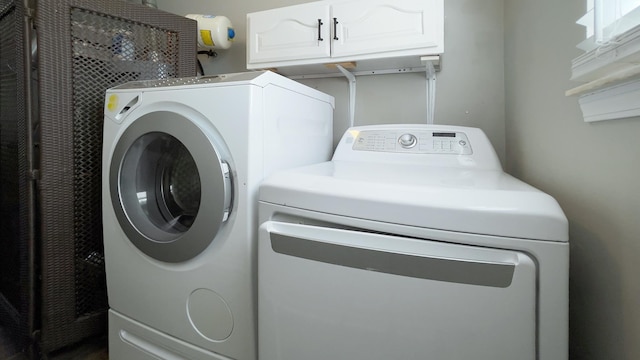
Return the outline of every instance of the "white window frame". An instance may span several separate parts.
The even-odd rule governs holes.
[[[587,52],[573,60],[571,80],[583,83],[568,91],[567,96],[579,96],[579,103],[586,122],[619,119],[640,116],[640,55],[640,0],[587,0],[587,14],[577,22],[587,27],[586,40],[577,46]]]

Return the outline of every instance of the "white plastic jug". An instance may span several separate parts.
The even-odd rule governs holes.
[[[203,48],[227,49],[230,48],[235,37],[235,31],[231,22],[227,17],[222,16],[195,14],[188,14],[186,17],[197,21],[198,35],[198,45]]]

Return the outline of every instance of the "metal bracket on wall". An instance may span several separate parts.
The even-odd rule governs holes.
[[[339,73],[325,73],[315,74],[295,75],[287,76],[291,79],[298,80],[328,78],[345,76],[349,83],[349,114],[350,126],[354,126],[355,114],[356,86],[356,76],[378,75],[389,74],[414,73],[426,73],[427,81],[426,80],[427,104],[427,123],[433,123],[435,104],[435,98],[436,72],[440,71],[441,65],[441,55],[420,56],[421,62],[423,66],[396,68],[391,68],[351,71],[346,68],[356,69],[356,62],[350,63],[332,64],[324,65],[328,68],[334,68],[339,70]]]
[[[440,55],[435,55],[433,56],[425,56],[421,57],[421,62],[425,65],[426,79],[426,104],[427,120],[427,124],[434,124],[435,105],[436,85],[436,72],[440,70]]]
[[[336,67],[347,79],[349,83],[349,121],[350,127],[354,127],[355,117],[355,111],[356,89],[356,77],[350,72],[340,65],[336,65]]]

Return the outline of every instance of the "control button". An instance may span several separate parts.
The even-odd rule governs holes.
[[[462,147],[463,145],[463,147],[467,145],[467,142],[464,140],[460,140],[459,143]]]
[[[413,147],[417,144],[417,139],[414,135],[408,133],[401,135],[398,140],[398,142],[403,148],[408,149],[412,148]]]

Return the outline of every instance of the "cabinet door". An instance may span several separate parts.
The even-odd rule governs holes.
[[[329,21],[330,7],[327,2],[315,2],[271,10],[248,14],[247,19],[249,41],[248,64],[262,63],[287,60],[297,60],[330,57],[330,26]]]
[[[443,0],[358,0],[335,3],[332,7],[331,22],[332,32],[335,28],[334,38],[332,44],[332,57],[339,57],[368,54],[379,54],[391,51],[418,49],[425,49],[425,55],[429,53],[441,53],[443,49]]]

